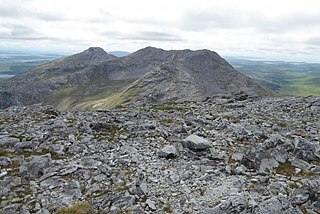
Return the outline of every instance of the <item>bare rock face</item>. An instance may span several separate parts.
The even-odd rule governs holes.
[[[129,102],[145,103],[149,102],[158,103],[172,101],[203,100],[208,97],[219,96],[231,96],[246,99],[252,97],[259,97],[274,96],[272,92],[251,79],[241,74],[216,53],[208,50],[172,50],[168,51],[151,47],[147,47],[127,56],[118,58],[105,52],[100,48],[90,48],[80,53],[53,61],[40,66],[29,72],[14,77],[0,84],[0,93],[5,99],[0,100],[0,108],[5,108],[14,105],[27,105],[41,102],[53,105],[60,109],[94,109],[107,106]]]

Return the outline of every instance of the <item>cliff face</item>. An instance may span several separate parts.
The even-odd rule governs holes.
[[[198,100],[214,96],[230,96],[241,93],[251,97],[257,97],[274,96],[272,92],[249,78],[241,74],[216,53],[208,50],[193,51],[189,50],[175,50],[167,51],[151,47],[147,47],[127,56],[119,58],[108,54],[100,48],[92,48],[75,55],[50,62],[31,71],[15,77],[3,83],[1,88],[2,94],[10,94],[5,104],[0,106],[4,108],[12,104],[19,104],[26,105],[41,102],[51,104],[61,109],[86,109],[105,108],[125,102],[163,102],[175,100]]]

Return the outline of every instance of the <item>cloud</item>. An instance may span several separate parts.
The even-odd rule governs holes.
[[[229,29],[233,30],[244,29],[253,29],[258,32],[274,33],[279,32],[290,32],[309,28],[320,27],[320,13],[294,12],[287,14],[282,14],[278,16],[272,17],[265,14],[259,14],[258,12],[238,10],[235,8],[218,8],[213,10],[211,9],[193,10],[187,10],[178,22],[178,26],[183,30],[199,32],[199,31],[216,30],[222,30]]]
[[[131,40],[150,41],[160,41],[158,42],[165,41],[183,41],[183,39],[178,35],[163,32],[151,31],[140,31],[128,34],[110,31],[106,32],[103,32],[102,35],[114,38],[114,39],[125,40]]]
[[[0,32],[0,39],[3,40],[8,40],[27,41],[39,41],[43,40],[52,41],[56,41],[63,42],[63,40],[59,38],[52,36],[46,36],[38,33],[35,29],[28,26],[16,24],[5,24],[1,26],[7,29],[2,32]]]
[[[135,40],[152,41],[182,41],[182,39],[180,36],[172,34],[160,32],[145,31],[141,31],[134,34],[128,36],[124,36],[125,39],[131,40]]]
[[[312,37],[306,40],[306,43],[311,45],[320,46],[320,36],[316,36],[318,37]]]
[[[258,1],[254,0],[244,0],[240,1],[230,0],[217,1],[201,0],[194,1],[190,0],[156,0],[152,1],[144,0],[129,1],[123,0],[93,0],[89,1],[75,0],[0,0],[0,47],[14,46],[18,48],[21,46],[51,48],[75,50],[81,50],[85,45],[92,46],[100,46],[112,50],[126,50],[131,52],[144,46],[155,46],[167,49],[200,49],[205,48],[226,53],[237,53],[246,55],[264,53],[293,53],[305,50],[319,58],[316,53],[307,47],[319,47],[320,17],[320,3],[313,1],[283,0],[279,1],[267,0]]]
[[[7,18],[11,19],[24,18],[29,18],[38,19],[44,21],[62,21],[66,19],[64,18],[67,18],[60,14],[55,14],[51,12],[45,11],[47,12],[41,11],[36,11],[29,8],[28,8],[26,4],[21,3],[21,4],[10,5],[2,4],[0,8],[0,17],[3,19]]]

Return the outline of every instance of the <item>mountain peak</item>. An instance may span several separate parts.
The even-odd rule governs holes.
[[[107,54],[107,52],[106,52],[100,47],[91,47],[89,48],[82,53],[93,54]]]

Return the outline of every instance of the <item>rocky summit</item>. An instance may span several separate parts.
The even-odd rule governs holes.
[[[55,60],[26,73],[22,74],[0,83],[0,109],[15,105],[27,105],[41,103],[52,105],[59,110],[87,110],[106,109],[124,103],[134,103],[138,105],[146,102],[153,103],[161,103],[171,101],[201,100],[207,97],[218,96],[234,96],[239,93],[251,97],[261,97],[274,96],[273,92],[235,70],[230,64],[213,51],[205,50],[172,50],[168,51],[151,47],[147,47],[123,57],[116,57],[107,53],[100,48],[91,48],[75,55]]]
[[[0,214],[36,213],[40,214],[59,213],[195,213],[203,214],[244,213],[266,214],[273,213],[299,214],[320,212],[320,119],[320,99],[313,97],[298,97],[254,99],[250,98],[216,98],[199,101],[172,102],[159,105],[146,104],[139,107],[132,104],[119,105],[112,109],[92,112],[61,112],[50,106],[44,105],[33,105],[26,107],[10,107],[0,112]]]

